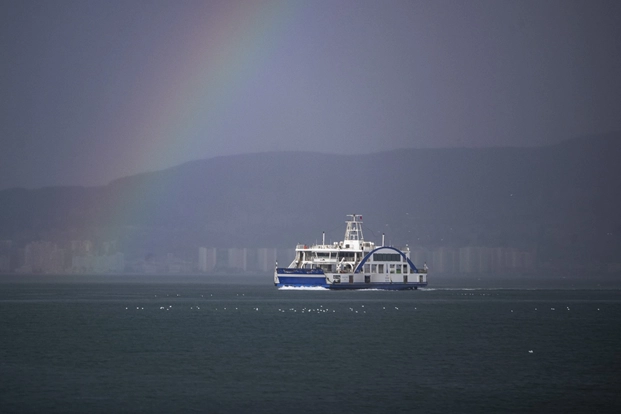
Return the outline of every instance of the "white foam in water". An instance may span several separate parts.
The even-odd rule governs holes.
[[[286,286],[282,286],[284,287],[279,287],[278,290],[330,290],[327,288],[319,286],[310,287]]]
[[[417,290],[424,291],[487,291],[508,290],[517,290],[519,289],[497,288],[436,288],[422,287]],[[521,289],[524,290],[538,290],[536,289]]]
[[[386,292],[398,292],[395,290],[389,290],[374,288],[362,289],[347,289],[348,291],[353,292],[367,292],[371,291]]]

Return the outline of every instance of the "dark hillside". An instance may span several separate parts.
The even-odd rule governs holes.
[[[226,246],[270,246],[289,247],[298,242],[311,242],[319,239],[324,229],[328,239],[335,240],[342,237],[344,214],[363,214],[368,227],[367,238],[379,239],[384,231],[392,243],[427,246],[450,245],[528,246],[538,248],[544,254],[599,260],[620,253],[621,169],[621,138],[618,133],[567,141],[555,146],[534,148],[442,149],[415,149],[349,156],[314,153],[267,153],[222,157],[187,163],[171,169],[119,179],[104,187],[84,188],[45,188],[37,190],[10,189],[0,192],[0,238],[24,242],[41,238],[64,240],[83,238],[116,239],[129,251],[143,246],[170,251],[193,249],[199,245]]]

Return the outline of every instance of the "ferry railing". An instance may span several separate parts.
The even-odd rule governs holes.
[[[331,250],[337,250],[336,246],[330,245],[313,245],[313,246],[302,244],[298,244],[297,246],[296,244],[296,249],[302,250],[315,249],[322,250],[320,249]]]

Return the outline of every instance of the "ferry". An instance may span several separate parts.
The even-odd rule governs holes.
[[[428,269],[426,263],[421,270],[415,266],[410,259],[410,251],[408,246],[402,249],[385,245],[383,234],[381,246],[377,246],[372,242],[364,240],[362,226],[362,215],[347,215],[345,235],[343,241],[326,244],[324,231],[321,244],[309,245],[297,245],[294,259],[288,267],[279,267],[277,262],[274,273],[274,283],[277,288],[300,287],[307,288],[311,287],[331,289],[368,289],[391,290],[410,290],[427,286],[427,275]]]

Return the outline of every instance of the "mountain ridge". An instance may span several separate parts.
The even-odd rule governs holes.
[[[570,260],[604,260],[619,253],[621,224],[616,212],[621,210],[620,179],[621,133],[568,140],[546,147],[438,148],[406,149],[356,155],[325,154],[313,152],[259,153],[195,160],[168,169],[119,178],[104,186],[88,187],[46,187],[34,190],[14,188],[0,191],[0,239],[14,240],[18,245],[38,239],[65,241],[77,239],[115,240],[128,252],[151,251],[172,252],[192,250],[199,246],[266,246],[287,247],[320,237],[322,230],[329,230],[328,239],[341,239],[344,214],[363,214],[374,235],[385,233],[395,243],[417,246],[503,245],[536,248],[543,257],[556,256]]]

